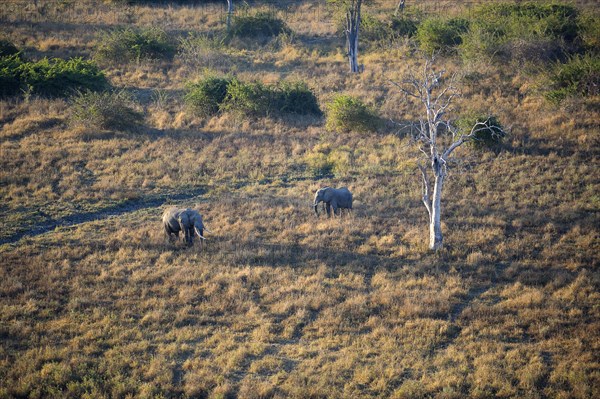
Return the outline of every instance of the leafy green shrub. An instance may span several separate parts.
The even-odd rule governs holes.
[[[600,56],[585,55],[572,57],[566,64],[557,64],[549,77],[551,89],[546,95],[546,98],[552,102],[559,103],[569,96],[581,95],[582,96],[590,96],[600,94]]]
[[[242,82],[234,78],[227,87],[227,95],[221,108],[226,111],[230,111],[243,114],[249,116],[267,116],[287,114],[311,114],[320,115],[321,113],[316,96],[312,92],[304,82],[285,82],[275,85],[265,85],[259,82]]]
[[[248,15],[238,15],[233,17],[230,32],[232,36],[244,38],[247,37],[255,38],[260,37],[271,37],[290,32],[290,30],[287,26],[284,21],[277,17],[275,13],[261,11],[254,14]]]
[[[282,113],[306,115],[310,114],[317,115],[321,115],[321,111],[319,107],[317,98],[307,85],[303,82],[299,81],[293,82],[283,82],[271,88],[275,98],[270,104],[274,111],[278,110]]]
[[[0,92],[3,96],[19,94],[22,90],[34,94],[52,96],[62,96],[70,94],[74,90],[86,89],[94,91],[106,89],[108,83],[104,75],[93,62],[77,58],[67,60],[55,58],[51,59],[45,58],[36,62],[24,61],[18,54],[0,58],[0,77],[1,87]]]
[[[0,57],[2,57],[11,56],[19,53],[19,51],[17,47],[11,42],[5,39],[0,39]]]
[[[186,104],[196,113],[205,117],[218,113],[228,93],[228,87],[233,80],[223,77],[209,76],[197,82],[189,85],[184,98]]]
[[[472,113],[469,115],[464,116],[456,122],[457,127],[464,133],[469,133],[476,124],[485,124],[487,127],[483,125],[475,127],[476,132],[473,140],[468,142],[467,145],[478,150],[495,150],[500,147],[506,134],[501,124],[496,116],[481,115],[481,114]]]
[[[4,97],[19,94],[22,87],[22,83],[19,74],[19,67],[24,63],[18,54],[13,55],[0,58],[0,96]]]
[[[586,51],[598,53],[600,52],[600,14],[584,13],[579,16],[577,23],[578,25],[579,36]]]
[[[117,130],[130,130],[134,128],[142,121],[143,117],[142,113],[137,110],[137,105],[126,91],[113,91],[97,92],[86,91],[80,92],[71,99],[70,115],[69,119],[71,124],[78,125],[100,129]]]
[[[97,51],[95,55],[96,59],[102,62],[110,62],[117,63],[158,59],[165,59],[169,60],[173,58],[177,48],[163,29],[155,28],[136,29],[126,28],[103,33],[100,39]]]
[[[358,98],[342,94],[335,97],[327,106],[327,112],[326,129],[338,132],[355,131],[362,132],[375,131],[381,126],[381,120],[372,109],[365,104]]]
[[[490,58],[502,61],[550,61],[558,59],[562,56],[565,50],[574,51],[576,47],[575,43],[578,36],[578,16],[577,9],[571,5],[527,3],[514,4],[508,3],[492,3],[478,6],[473,10],[469,31],[462,36],[461,55],[466,59]]]
[[[402,37],[412,37],[417,33],[418,27],[420,23],[419,19],[415,16],[407,15],[403,15],[399,16],[392,16],[392,18],[389,25],[392,32],[396,35]]]
[[[432,52],[436,51],[449,52],[453,51],[455,47],[462,43],[461,35],[468,31],[468,21],[464,19],[460,18],[443,19],[437,18],[429,18],[422,22],[419,26],[416,33],[416,38],[421,48],[427,52]]]

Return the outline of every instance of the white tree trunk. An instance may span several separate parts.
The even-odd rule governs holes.
[[[228,7],[227,12],[226,23],[227,27],[227,31],[231,30],[230,29],[231,23],[231,17],[233,13],[233,0],[227,0]]]
[[[359,32],[359,28],[361,19],[360,14],[362,0],[357,0],[356,3],[353,3],[347,13],[346,18],[346,28],[347,46],[350,69],[352,73],[360,73],[360,68],[358,62],[358,52]]]
[[[430,223],[430,238],[429,249],[437,251],[437,250],[442,248],[443,244],[443,236],[441,226],[441,202],[443,185],[445,176],[442,172],[441,174],[435,176],[433,195],[431,206]]]

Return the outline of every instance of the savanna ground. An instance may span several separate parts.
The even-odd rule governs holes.
[[[134,93],[146,118],[135,132],[102,131],[68,124],[69,100],[19,97],[0,101],[1,197],[0,342],[0,397],[323,397],[600,397],[599,146],[598,97],[571,99],[559,106],[548,103],[539,92],[536,80],[518,68],[493,65],[465,65],[456,57],[441,57],[444,68],[478,77],[464,88],[459,108],[491,109],[511,132],[499,153],[461,148],[445,189],[443,208],[445,248],[437,254],[427,252],[427,215],[420,200],[421,188],[410,139],[388,123],[376,133],[329,133],[321,117],[244,118],[227,114],[200,119],[184,107],[181,92],[206,68],[268,83],[291,78],[306,81],[323,105],[338,91],[360,96],[387,119],[414,120],[420,113],[389,83],[420,62],[405,41],[359,53],[366,72],[355,76],[348,73],[342,41],[322,3],[297,1],[281,12],[295,35],[259,44],[245,41],[205,55],[205,65],[190,65],[180,59],[102,66],[112,85]],[[223,28],[223,14],[189,6],[116,6],[79,4],[64,12],[62,3],[49,2],[43,11],[30,5],[3,17],[1,31],[31,57],[93,56],[101,30],[117,26],[160,26],[172,35]],[[160,220],[163,208],[169,203],[199,207],[211,232],[204,250],[166,243]],[[354,192],[355,213],[346,219],[316,219],[310,206],[315,189],[324,185],[347,186]],[[306,163],[318,152],[333,154],[333,175],[316,178]],[[393,2],[380,2],[372,12],[392,12]],[[459,13],[461,4],[443,9]]]

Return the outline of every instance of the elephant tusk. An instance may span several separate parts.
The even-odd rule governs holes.
[[[206,238],[201,235],[198,236],[203,240],[206,240]]]

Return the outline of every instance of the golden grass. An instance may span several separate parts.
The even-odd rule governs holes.
[[[511,129],[505,149],[498,154],[457,150],[465,162],[451,169],[443,205],[446,248],[439,254],[427,253],[427,225],[411,141],[389,126],[374,134],[336,134],[325,131],[322,119],[310,117],[247,120],[221,115],[205,120],[189,114],[181,102],[181,90],[198,72],[177,58],[172,62],[110,67],[106,71],[114,86],[133,88],[146,112],[145,126],[134,134],[68,127],[68,102],[48,99],[0,100],[0,217],[4,226],[0,238],[8,241],[41,225],[69,224],[85,214],[91,218],[0,246],[0,397],[238,397],[242,398],[369,397],[545,397],[586,398],[600,395],[598,277],[600,242],[598,231],[598,98],[575,100],[559,109],[544,103],[528,76],[489,65],[482,72],[481,82],[465,90],[459,108],[491,109]],[[367,71],[359,76],[348,76],[341,43],[331,36],[335,29],[314,5],[303,2],[291,9],[289,23],[299,36],[290,42],[247,49],[229,48],[224,56],[242,79],[268,82],[293,76],[308,82],[323,104],[340,89],[377,106],[384,117],[409,121],[420,114],[388,84],[416,64],[403,44],[391,51],[377,50],[361,55]],[[85,13],[33,15],[31,22],[39,32],[9,21],[3,31],[34,55],[89,55],[97,38],[85,23],[154,25],[160,21],[169,31],[210,30],[221,25],[219,14],[202,14],[185,6],[135,7],[128,10],[103,6]],[[211,231],[203,251],[167,242],[159,221],[164,201],[198,207]],[[310,205],[314,191],[322,185],[348,186],[354,192],[355,208],[350,218],[316,219]],[[306,166],[310,157],[326,148],[334,165],[334,176],[316,181]],[[443,59],[448,71],[462,71],[457,60]],[[164,103],[152,96],[158,88],[169,96]],[[118,215],[106,218],[105,210],[117,209]],[[172,196],[204,192],[174,201]]]

